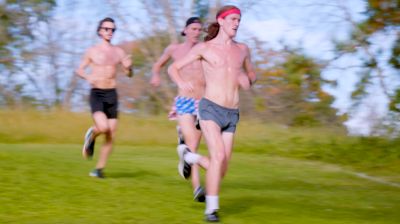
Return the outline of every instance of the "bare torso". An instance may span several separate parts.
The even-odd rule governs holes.
[[[91,71],[89,81],[92,87],[93,88],[108,89],[116,87],[116,78],[117,66],[121,61],[124,54],[121,48],[115,46],[109,45],[111,46],[106,46],[96,45],[88,50],[88,56],[90,60],[90,65]]]
[[[205,79],[203,73],[203,69],[201,64],[199,60],[197,60],[181,68],[180,72],[182,79],[193,84],[194,90],[192,91],[186,91],[178,88],[178,95],[187,97],[191,97],[196,99],[200,99],[204,95],[205,83]],[[180,44],[172,45],[171,52],[171,56],[173,59],[175,61],[185,57],[192,47],[184,43]]]
[[[247,54],[247,47],[243,44],[238,43],[233,41],[229,44],[221,44],[210,41],[204,43],[202,54],[202,62],[204,74],[206,82],[206,87],[204,97],[222,106],[230,108],[239,108],[239,86],[238,77],[243,74],[243,64]]]

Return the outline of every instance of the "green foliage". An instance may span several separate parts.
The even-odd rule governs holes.
[[[267,107],[266,109],[266,104],[264,103],[264,99],[260,96],[255,96],[254,101],[255,106],[255,110],[259,112],[263,112],[264,111],[269,109]]]
[[[338,54],[349,53],[354,53],[358,50],[357,49],[354,42],[348,41],[340,41],[334,40],[335,50]]]
[[[395,94],[391,100],[391,101],[389,105],[389,109],[392,111],[396,112],[400,112],[400,89],[397,89]]]
[[[307,114],[300,114],[293,118],[291,125],[294,126],[314,126],[319,124],[319,123],[313,115]]]
[[[357,23],[353,21],[348,20],[353,26],[349,40],[335,43],[338,58],[349,54],[360,58],[363,63],[359,73],[359,80],[352,94],[353,104],[354,108],[360,106],[364,99],[365,99],[374,93],[369,92],[370,87],[379,83],[379,87],[385,95],[391,102],[388,106],[390,110],[395,111],[393,106],[398,104],[398,91],[399,87],[395,85],[394,89],[385,84],[388,82],[390,74],[397,74],[400,67],[399,57],[400,55],[400,38],[399,34],[400,20],[400,1],[396,0],[365,0],[367,9],[364,14],[366,18],[362,21]],[[395,39],[388,51],[384,45],[388,43],[379,43],[373,38],[380,35],[385,35],[395,37]],[[391,65],[396,71],[393,73],[387,65]],[[390,55],[390,57],[383,57],[384,54]],[[391,121],[393,125],[397,125],[395,121]],[[377,83],[374,79],[378,79]]]
[[[360,73],[361,78],[357,84],[355,90],[353,91],[351,96],[354,101],[355,99],[354,103],[360,103],[363,98],[368,94],[367,90],[366,90],[368,86],[371,82],[371,72],[370,70],[366,71],[364,69],[364,71]]]
[[[15,70],[27,67],[25,63],[26,59],[25,56],[29,54],[26,45],[31,44],[33,39],[32,30],[37,28],[40,22],[46,20],[50,14],[51,10],[55,5],[55,0],[27,0],[23,1],[9,0],[2,0],[0,4],[0,67],[2,79],[0,82],[0,106],[3,107],[4,105],[11,108],[19,104],[27,102],[30,104],[35,104],[36,102],[30,102],[27,100],[34,99],[30,96],[24,97],[22,93],[22,89],[25,84],[18,83],[12,80],[15,75]]]
[[[261,75],[259,78],[263,92],[259,93],[264,98],[265,108],[270,120],[277,118],[284,123],[297,126],[300,125],[308,126],[321,125],[340,125],[341,121],[337,117],[335,109],[331,108],[334,98],[322,89],[323,85],[336,85],[333,81],[324,79],[321,74],[323,64],[297,50],[288,49],[284,52],[280,52],[279,59],[273,66],[259,72]]]
[[[391,56],[389,62],[394,68],[399,70],[400,68],[400,35],[399,35],[396,40],[392,49]]]
[[[154,47],[153,51],[157,49],[154,48],[158,45],[160,49],[164,49],[170,42],[169,36],[168,33],[164,32],[159,32],[152,36],[151,36],[144,38],[138,40],[133,43],[132,52],[131,51],[132,55],[133,66],[140,69],[149,67],[149,64],[153,63],[155,61],[149,61],[150,59],[153,60],[153,58],[148,55],[146,55],[146,52],[143,52],[143,49],[151,49],[150,45]],[[139,47],[141,46],[146,46],[145,48]],[[155,55],[150,55],[153,56]]]
[[[400,10],[399,12],[400,5],[400,1],[396,0],[368,0],[368,5],[366,13],[368,17],[365,21],[360,24],[363,28],[363,31],[368,34],[372,34],[378,31],[392,27],[400,26]]]
[[[195,15],[199,17],[204,21],[208,18],[209,10],[209,4],[210,4],[208,0],[195,0],[193,4],[194,5],[193,8],[195,10],[193,15]]]

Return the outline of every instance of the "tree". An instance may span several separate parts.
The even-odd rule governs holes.
[[[335,85],[334,81],[324,79],[320,73],[324,67],[324,63],[318,62],[314,59],[307,56],[299,50],[291,49],[288,48],[282,51],[271,51],[265,55],[267,58],[262,59],[259,68],[264,68],[259,71],[259,82],[258,86],[259,92],[258,106],[261,113],[265,113],[267,119],[290,125],[340,125],[344,121],[336,115],[337,111],[331,107],[334,98],[322,89],[323,85]]]
[[[400,1],[396,0],[365,0],[367,7],[364,14],[365,18],[358,23],[353,20],[345,7],[341,7],[346,13],[346,20],[351,24],[352,28],[350,37],[347,41],[336,42],[336,50],[337,58],[345,57],[349,55],[357,57],[361,60],[362,64],[360,66],[359,74],[359,79],[355,89],[352,94],[355,109],[374,92],[369,91],[374,87],[378,87],[380,90],[389,101],[388,109],[393,112],[400,112],[400,86],[395,84],[391,80],[394,78],[392,74],[399,74],[400,64],[400,10]],[[387,37],[385,42],[380,41],[378,37]],[[397,124],[394,120],[391,124]]]
[[[22,86],[12,80],[12,76],[17,68],[16,67],[17,61],[29,54],[29,49],[24,48],[31,42],[33,38],[32,30],[35,29],[39,22],[44,21],[50,16],[51,10],[55,5],[55,0],[30,0],[20,1],[6,0],[0,2],[0,30],[2,34],[0,37],[0,67],[3,76],[0,80],[0,104],[13,105],[24,98],[21,94]]]

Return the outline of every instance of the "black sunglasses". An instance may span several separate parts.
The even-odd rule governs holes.
[[[111,31],[112,31],[113,34],[116,30],[116,28],[102,27],[100,27],[100,28],[105,30],[106,32]]]

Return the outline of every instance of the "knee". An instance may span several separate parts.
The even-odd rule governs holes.
[[[109,127],[105,125],[103,126],[99,125],[101,126],[97,126],[97,131],[102,134],[106,134],[110,131]]]
[[[217,164],[221,167],[225,162],[226,158],[225,154],[222,152],[216,152],[218,153],[214,153],[216,154],[210,158],[212,163]]]
[[[115,130],[111,129],[107,129],[109,130],[105,133],[106,135],[106,140],[109,141],[113,141],[115,137],[115,132],[116,134]]]
[[[112,142],[114,141],[114,139],[113,135],[109,134],[106,134],[105,138],[106,142],[109,142],[107,143]]]

